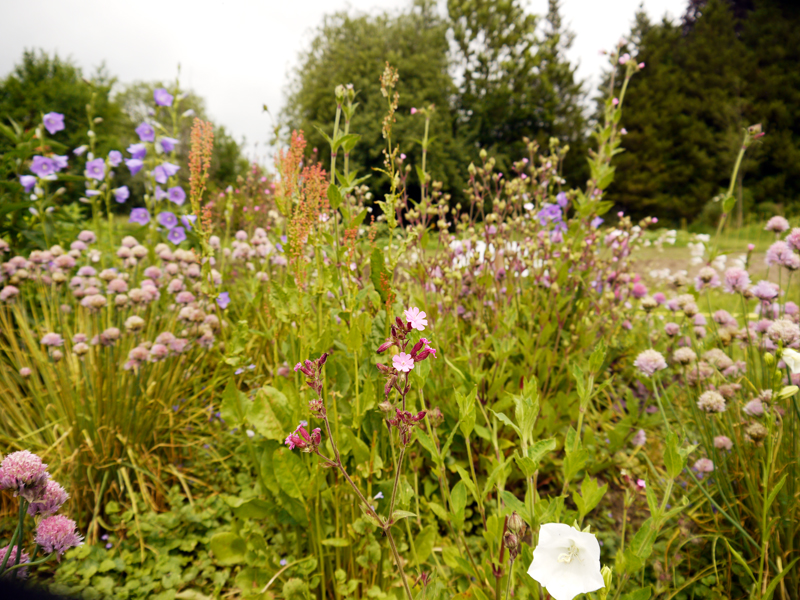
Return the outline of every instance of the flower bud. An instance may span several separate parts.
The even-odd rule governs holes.
[[[342,104],[345,98],[346,90],[344,86],[340,84],[336,86],[335,91],[335,97],[338,104]]]
[[[507,524],[508,530],[515,534],[519,536],[523,535],[526,528],[526,525],[523,519],[516,512],[512,512],[508,519]]]

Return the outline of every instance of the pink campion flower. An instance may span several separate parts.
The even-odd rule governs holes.
[[[725,271],[723,288],[726,293],[740,293],[745,291],[750,285],[750,276],[746,270],[736,267],[731,267]]]
[[[425,312],[421,312],[417,307],[412,307],[404,311],[404,315],[411,328],[423,331],[428,324]]]
[[[667,368],[667,364],[662,354],[657,351],[652,349],[648,349],[640,353],[634,362],[634,366],[645,376],[650,377],[656,372]]]
[[[43,549],[46,554],[56,553],[59,561],[64,553],[71,548],[79,546],[83,544],[83,538],[75,531],[76,522],[62,515],[55,515],[43,519],[38,525],[35,536],[35,542]]]
[[[790,225],[788,221],[784,217],[780,216],[775,216],[770,218],[765,226],[765,230],[775,232],[776,234],[781,233],[789,229]]]
[[[286,437],[285,444],[292,450],[299,447],[302,451],[310,452],[314,450],[321,444],[321,432],[320,428],[316,428],[309,434],[305,427],[308,424],[305,422],[301,422],[293,433]]]
[[[396,370],[402,372],[408,372],[412,370],[414,365],[414,359],[411,355],[401,352],[392,358],[393,365]]]
[[[26,579],[28,575],[28,567],[20,567],[3,577],[14,576],[18,579]],[[8,559],[7,567],[14,564],[19,549],[16,545],[10,548],[11,553]],[[0,566],[5,561],[7,552],[9,551],[9,546],[6,546],[0,549]],[[30,557],[28,553],[22,550],[20,557],[20,564],[26,564],[30,562]]]
[[[37,501],[45,489],[49,478],[46,464],[42,463],[41,458],[26,450],[11,453],[5,457],[0,465],[0,470],[3,474],[0,478],[0,488],[9,489],[29,502]]]
[[[30,504],[27,511],[30,516],[34,516],[40,514],[45,516],[55,514],[68,499],[69,495],[60,484],[51,479],[48,480],[44,491],[37,501]]]

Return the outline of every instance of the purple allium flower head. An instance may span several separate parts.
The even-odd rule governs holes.
[[[169,188],[167,192],[169,200],[179,206],[183,204],[186,198],[185,192],[181,186],[174,186]]]
[[[62,515],[55,515],[43,519],[38,525],[35,536],[35,542],[43,549],[46,554],[56,553],[59,561],[64,553],[71,548],[82,545],[83,541],[81,536],[75,531],[76,525],[74,521]]]
[[[98,158],[91,161],[86,164],[85,177],[97,180],[103,180],[105,176],[105,162],[102,158]]]
[[[51,158],[54,162],[56,171],[60,171],[68,167],[68,156],[62,155],[55,155]]]
[[[21,175],[20,178],[20,184],[23,186],[25,193],[30,193],[35,186],[36,182],[36,177],[31,175]]]
[[[127,186],[121,186],[121,187],[113,189],[112,192],[115,197],[115,200],[119,203],[124,203],[130,196],[129,190]]]
[[[223,310],[227,308],[230,303],[230,298],[228,292],[221,292],[216,300],[219,307]]]
[[[557,196],[556,197],[557,204],[564,210],[566,209],[568,203],[567,196],[565,192],[559,192]]]
[[[147,149],[144,143],[139,143],[137,144],[133,144],[128,147],[127,151],[133,159],[136,159],[140,160],[144,159],[147,153]]]
[[[164,137],[159,140],[162,150],[166,153],[172,152],[176,144],[180,141],[173,138]]]
[[[169,194],[163,190],[160,186],[156,186],[155,191],[155,198],[158,202],[159,201],[163,200],[169,197]]]
[[[764,280],[762,280],[750,289],[751,293],[760,300],[765,301],[771,300],[777,297],[779,293],[779,290],[777,285],[771,282]]]
[[[150,215],[146,208],[134,208],[131,212],[129,222],[136,223],[140,225],[145,225],[149,223],[150,219]]]
[[[37,501],[45,489],[49,477],[46,464],[42,463],[40,457],[26,450],[11,453],[5,457],[0,465],[0,472],[2,472],[2,488],[11,490],[29,502]]]
[[[3,577],[16,576],[17,579],[26,579],[28,575],[28,567],[18,567],[17,569],[3,575]],[[18,551],[18,547],[16,545],[10,548],[10,554],[7,565],[10,566],[15,562]],[[20,555],[20,564],[25,564],[30,562],[30,557],[28,553],[23,550]],[[0,564],[6,561],[6,555],[9,550],[9,546],[6,546],[0,549]]]
[[[158,222],[163,226],[170,230],[178,224],[178,220],[174,213],[167,211],[165,211],[158,214]]]
[[[765,230],[775,232],[776,234],[781,233],[789,229],[790,225],[788,221],[784,217],[780,216],[775,216],[770,218],[765,227]]]
[[[731,267],[725,271],[724,278],[724,290],[728,293],[740,293],[745,291],[750,285],[750,278],[748,272],[743,269],[736,267]]]
[[[152,126],[145,122],[143,122],[134,130],[137,134],[142,142],[153,142],[155,139],[155,132]]]
[[[143,165],[143,161],[139,159],[126,159],[125,161],[126,165],[129,169],[131,176],[135,175],[142,169]]]
[[[163,184],[167,183],[168,178],[176,174],[180,167],[177,166],[168,162],[165,162],[158,166],[154,170],[154,177],[157,182]]]
[[[186,239],[186,236],[184,228],[180,226],[177,226],[170,230],[168,235],[168,239],[172,244],[178,245]]]
[[[640,353],[634,362],[634,366],[638,368],[641,373],[650,378],[656,371],[665,369],[667,368],[667,364],[662,354],[655,350],[649,349]]]
[[[52,135],[59,131],[63,130],[65,128],[64,121],[64,115],[59,113],[51,112],[43,116],[43,121],[44,125],[48,132]]]
[[[174,98],[165,88],[158,88],[154,90],[154,98],[156,105],[161,106],[171,106]]]
[[[111,150],[108,155],[108,160],[109,164],[113,167],[117,167],[122,162],[123,158],[122,153],[116,150]]]
[[[800,228],[793,228],[790,233],[786,236],[785,241],[796,251],[800,252]]]
[[[46,177],[56,172],[56,164],[52,159],[40,156],[34,156],[30,168],[31,172],[41,178]]]
[[[46,333],[42,338],[40,342],[42,345],[51,346],[59,346],[59,347],[63,345],[63,339],[60,334],[52,333]]]
[[[70,496],[59,483],[49,478],[42,494],[36,501],[31,503],[28,508],[28,514],[35,517],[37,514],[48,515],[55,514]]]

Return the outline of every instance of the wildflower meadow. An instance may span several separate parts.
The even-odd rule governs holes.
[[[744,159],[766,136],[760,124],[742,127],[714,230],[691,235],[662,227],[657,218],[634,219],[606,198],[623,148],[628,84],[648,68],[620,43],[608,57],[613,66],[588,152],[588,179],[582,187],[569,187],[561,172],[571,149],[557,138],[520,140],[522,151],[502,169],[490,150],[467,164],[463,198],[456,203],[434,176],[436,104],[424,103],[405,111],[422,132],[413,157],[395,133],[404,74],[386,61],[379,81],[382,105],[376,147],[359,131],[360,89],[344,80],[326,95],[334,118],[318,128],[327,146],[310,148],[305,131],[293,130],[267,167],[253,161],[234,187],[218,188],[212,180],[217,135],[211,123],[197,116],[179,82],[152,90],[130,145],[100,152],[97,140],[103,125],[91,101],[81,122],[42,105],[36,126],[26,130],[11,118],[0,124],[15,169],[0,214],[12,215],[0,248],[0,580],[84,599],[209,600],[213,598],[497,600],[800,599],[800,299],[793,275],[800,267],[800,228],[776,214],[740,238],[732,222]],[[353,168],[352,152],[379,155],[380,166],[370,173]],[[679,268],[644,268],[648,256],[679,255]],[[84,136],[80,146],[65,146],[66,134]]]

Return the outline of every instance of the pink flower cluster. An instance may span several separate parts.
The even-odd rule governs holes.
[[[314,428],[310,434],[306,428],[307,422],[301,422],[293,433],[286,437],[285,444],[292,450],[298,447],[305,452],[315,452],[321,443],[321,428]]]

